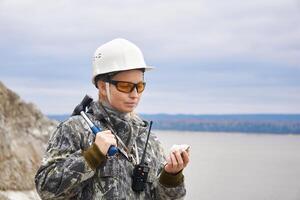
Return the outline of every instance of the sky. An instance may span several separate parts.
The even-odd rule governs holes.
[[[47,1],[31,0],[0,0],[0,81],[18,94],[27,102],[32,102],[46,114],[70,114],[86,93],[97,99],[97,89],[91,84],[92,64],[92,57],[97,47],[115,38],[125,38],[136,44],[143,52],[147,64],[157,68],[145,74],[147,86],[136,112],[151,114],[155,113],[186,114],[241,114],[264,113],[300,113],[300,0],[258,0],[248,1],[230,0],[224,1],[208,0],[183,1],[179,0],[153,1],[117,0],[104,1],[56,0]]]

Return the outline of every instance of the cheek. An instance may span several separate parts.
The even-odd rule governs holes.
[[[116,104],[120,104],[125,101],[126,101],[128,95],[125,93],[120,92],[115,90],[114,88],[112,91],[111,89],[111,98],[112,98],[114,103]]]

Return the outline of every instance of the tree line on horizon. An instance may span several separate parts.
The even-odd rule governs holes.
[[[261,133],[284,134],[300,134],[300,114],[256,114],[234,115],[179,115],[157,114],[141,114],[142,118],[154,121],[153,129],[164,130],[196,131],[209,132],[230,132],[253,133]],[[60,121],[67,119],[70,115],[50,115],[49,118],[54,119]]]

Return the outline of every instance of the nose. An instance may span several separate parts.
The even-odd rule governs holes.
[[[137,90],[136,86],[131,93],[130,91],[130,97],[133,98],[137,98],[139,96]]]

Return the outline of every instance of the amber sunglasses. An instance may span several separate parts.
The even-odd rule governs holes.
[[[135,87],[137,91],[137,93],[142,93],[144,91],[146,83],[141,81],[142,82],[135,83],[137,84],[130,82],[122,81],[110,80],[106,80],[106,82],[108,82],[116,86],[117,90],[121,92],[127,93],[131,93],[134,89]]]

